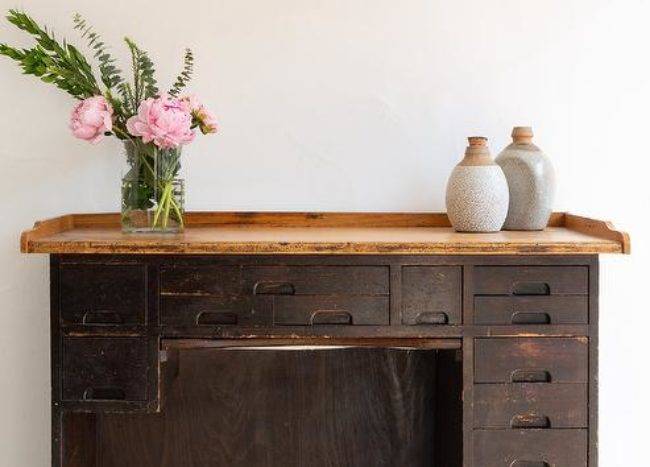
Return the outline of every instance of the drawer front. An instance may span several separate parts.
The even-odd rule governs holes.
[[[505,297],[501,296],[477,296],[474,300],[474,324],[486,325],[567,324],[588,324],[588,296],[574,296]]]
[[[60,310],[61,324],[84,324],[90,326],[113,325],[131,325],[146,324],[146,298],[147,294],[146,279],[146,270],[144,265],[105,264],[61,264],[60,269]]]
[[[588,424],[587,397],[587,384],[479,384],[474,387],[474,423],[476,428],[513,428],[517,429],[546,428],[586,428]]]
[[[245,272],[247,293],[251,292],[256,295],[389,295],[389,268],[385,266],[256,266],[254,267],[247,267]]]
[[[458,266],[407,266],[402,268],[402,325],[452,324],[461,323],[462,297],[462,269]]]
[[[587,430],[581,429],[561,430],[475,430],[473,436],[474,456],[475,464],[487,467],[587,467]]]
[[[238,266],[218,266],[210,265],[188,266],[166,266],[161,267],[160,275],[161,295],[217,296],[231,296],[243,293],[242,267]]]
[[[474,293],[478,295],[551,295],[574,294],[588,294],[588,266],[479,266],[474,269]]]
[[[62,348],[62,399],[68,401],[145,401],[147,396],[147,338],[64,338]]]
[[[253,309],[251,299],[246,297],[208,296],[162,296],[161,301],[161,325],[166,326],[221,326],[238,325],[245,326],[268,325],[272,324],[272,315],[268,312]]]
[[[279,296],[273,298],[273,319],[275,325],[389,325],[389,297],[363,296]]]
[[[586,383],[588,376],[588,338],[480,338],[475,340],[475,383],[486,383],[535,382],[568,383]]]

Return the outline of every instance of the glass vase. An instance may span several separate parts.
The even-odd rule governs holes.
[[[146,144],[135,141],[126,141],[125,148],[128,165],[128,170],[122,179],[121,202],[121,218],[122,230],[129,233],[140,232],[178,233],[184,229],[184,181],[177,177],[180,169],[181,148],[161,149],[150,143]]]

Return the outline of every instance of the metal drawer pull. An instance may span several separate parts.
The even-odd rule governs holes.
[[[352,321],[352,316],[349,312],[334,310],[320,310],[313,312],[310,318],[310,325],[351,325],[353,320]]]
[[[510,467],[552,467],[547,462],[541,461],[514,460],[510,465]]]
[[[443,325],[448,323],[448,317],[446,313],[442,312],[422,312],[417,315],[415,319],[415,324],[432,325]]]
[[[543,370],[537,370],[515,369],[511,374],[511,383],[547,383],[551,382],[551,375],[549,371]]]
[[[550,295],[550,287],[548,283],[542,282],[514,282],[512,289],[512,294],[515,295],[527,296]]]
[[[546,429],[551,427],[550,419],[547,416],[531,413],[527,414],[517,414],[512,417],[510,424],[511,428],[516,429]]]
[[[196,317],[196,325],[236,325],[238,322],[238,318],[237,314],[232,312],[224,311],[210,312],[204,311],[198,313]]]
[[[115,387],[89,387],[84,391],[83,396],[83,400],[87,401],[98,400],[96,401],[117,400],[125,400],[126,397],[124,392],[121,388]]]
[[[123,322],[122,318],[119,313],[113,311],[105,310],[97,310],[95,311],[89,311],[84,314],[82,320],[82,324],[95,325],[105,325],[122,324]]]
[[[511,317],[511,323],[513,324],[551,324],[551,318],[549,314],[544,312],[514,312]]]
[[[295,287],[292,283],[286,282],[275,282],[265,281],[263,282],[257,282],[254,286],[254,294],[259,295],[295,295]]]

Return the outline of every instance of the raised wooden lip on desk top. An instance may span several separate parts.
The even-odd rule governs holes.
[[[533,232],[505,231],[494,233],[457,233],[451,228],[447,215],[443,213],[312,213],[290,212],[191,212],[186,214],[186,230],[181,234],[141,233],[125,234],[120,231],[120,215],[116,213],[86,214],[70,214],[38,222],[21,236],[21,252],[28,253],[72,254],[356,254],[517,255],[554,254],[558,255],[614,253],[630,254],[630,239],[627,233],[618,231],[608,222],[562,213],[553,213],[546,230]]]

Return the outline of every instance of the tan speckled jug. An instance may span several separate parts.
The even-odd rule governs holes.
[[[537,146],[532,143],[533,133],[531,127],[515,127],[512,133],[513,143],[507,146],[496,158],[496,163],[501,166],[508,182],[509,190],[509,206],[508,213],[504,226],[505,230],[541,230],[545,228],[551,215],[555,191],[555,176],[553,167],[549,159]]]
[[[463,159],[453,170],[447,184],[446,197],[447,214],[454,229],[463,232],[492,232],[499,231],[503,226],[508,209],[508,186],[502,170],[493,160],[487,146],[487,139],[483,137],[471,137]]]

